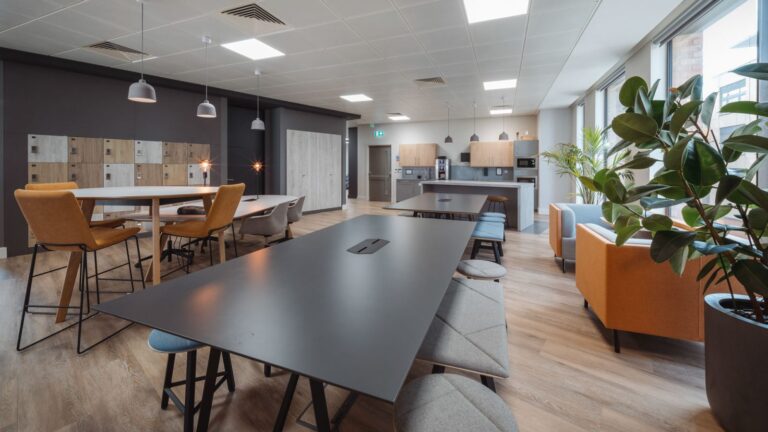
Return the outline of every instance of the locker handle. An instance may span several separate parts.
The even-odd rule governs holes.
[[[164,178],[168,178],[169,176],[169,174],[168,173],[164,173]]]
[[[74,147],[74,145],[71,149],[71,153],[69,154],[76,155],[77,155],[77,147]]]
[[[76,175],[77,174],[73,173],[71,175],[71,180],[76,180]]]
[[[111,180],[111,175],[110,173],[106,173],[106,180]]]
[[[193,177],[193,173],[189,173],[189,178],[192,179]]]
[[[107,148],[105,150],[105,154],[107,155],[111,155],[111,149]]]
[[[31,175],[32,181],[37,181],[38,177],[37,178],[37,174],[33,174]]]
[[[34,146],[31,146],[31,153],[33,154],[37,154],[38,152],[38,147],[36,145],[32,145]]]

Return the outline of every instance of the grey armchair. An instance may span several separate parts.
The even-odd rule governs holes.
[[[285,231],[288,224],[288,211],[289,203],[282,203],[272,209],[267,213],[263,215],[251,217],[243,221],[240,227],[240,232],[241,236],[245,234],[259,236],[263,238],[265,245],[268,245],[273,242],[284,238]]]
[[[582,223],[592,223],[612,230],[612,226],[602,219],[601,205],[591,204],[556,203],[550,205],[549,217],[550,221],[549,234],[550,244],[554,252],[556,258],[561,259],[562,271],[565,272],[565,267],[566,261],[576,261],[576,225]]]
[[[286,238],[289,239],[293,238],[293,236],[290,225],[300,220],[303,214],[303,207],[305,199],[305,196],[300,196],[297,200],[290,203],[288,207],[288,224],[286,228],[285,235]]]

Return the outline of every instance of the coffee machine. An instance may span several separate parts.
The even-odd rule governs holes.
[[[450,177],[450,159],[444,156],[436,157],[435,168],[435,174],[437,180],[448,180]]]

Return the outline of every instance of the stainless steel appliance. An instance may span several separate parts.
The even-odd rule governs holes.
[[[444,156],[436,157],[435,168],[436,180],[448,180],[450,177],[450,159]]]
[[[537,159],[534,157],[517,157],[516,160],[516,167],[519,168],[534,168],[534,170],[537,166]]]

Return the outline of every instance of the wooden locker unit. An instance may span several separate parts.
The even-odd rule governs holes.
[[[68,141],[68,162],[73,163],[103,164],[103,139],[99,138],[73,137],[70,137]]]
[[[133,164],[135,156],[134,151],[134,144],[133,140],[113,139],[104,139],[104,156],[103,160],[105,164]]]
[[[163,164],[182,164],[186,165],[188,161],[188,144],[184,143],[168,142],[163,142]]]
[[[28,163],[28,183],[47,183],[64,182],[68,181],[68,177],[67,173],[68,167],[68,163]]]
[[[198,186],[203,185],[205,181],[204,182],[203,172],[200,164],[187,164],[187,184],[191,186],[193,185]]]
[[[68,181],[73,181],[77,183],[80,188],[91,188],[102,187],[104,183],[103,164],[91,163],[70,163],[68,166]]]
[[[134,164],[104,164],[104,187],[130,187],[134,186]],[[105,215],[110,213],[127,212],[135,211],[135,206],[115,205],[104,205],[104,211]]]
[[[206,160],[210,161],[211,157],[210,144],[200,144],[188,143],[188,163],[195,164],[200,162]]]
[[[136,164],[135,166],[135,186],[163,186],[163,164]]]
[[[163,164],[163,143],[160,141],[151,141],[137,140],[134,142],[135,154],[135,163],[150,164]]]
[[[28,137],[28,163],[64,163],[68,162],[68,141],[66,136],[40,135],[30,135]]]
[[[186,186],[187,182],[188,172],[187,173],[188,166],[185,164],[163,164],[163,186]]]

